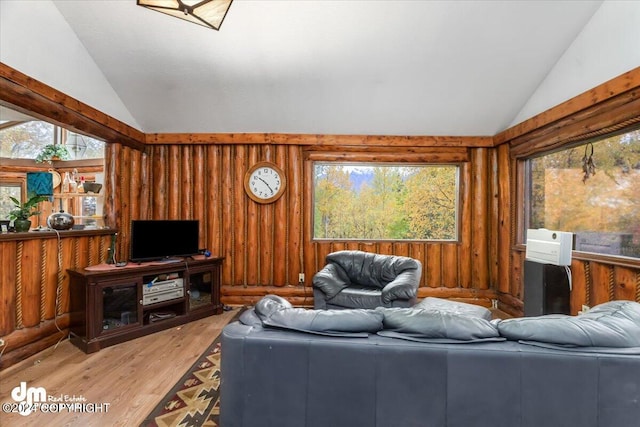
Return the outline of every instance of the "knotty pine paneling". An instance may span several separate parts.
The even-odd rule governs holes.
[[[432,294],[430,289],[449,288],[448,295],[470,298],[482,295],[488,305],[496,276],[490,273],[490,213],[489,206],[493,184],[491,170],[493,157],[489,148],[457,148],[445,147],[439,152],[437,147],[410,150],[406,153],[381,149],[385,160],[397,162],[423,160],[449,162],[462,159],[460,171],[460,238],[458,242],[366,242],[311,241],[312,187],[312,161],[315,156],[306,145],[284,144],[242,144],[237,141],[227,145],[190,145],[176,141],[171,145],[153,144],[147,154],[122,146],[109,152],[117,157],[114,208],[119,227],[118,250],[126,259],[129,243],[127,225],[131,219],[199,219],[201,223],[201,247],[209,249],[213,255],[225,257],[222,272],[222,298],[225,303],[252,303],[266,292],[274,292],[310,303],[312,276],[324,266],[326,255],[336,250],[353,249],[415,257],[423,263],[423,277],[419,293],[421,297]],[[274,203],[263,205],[254,202],[246,196],[243,185],[245,172],[254,163],[266,160],[274,162],[286,173],[287,183],[285,194]],[[347,151],[349,159],[367,161],[378,158],[377,149],[364,147],[358,150],[351,146]],[[321,149],[320,158],[345,157],[338,145]],[[298,273],[305,273],[305,284],[298,283]]]
[[[613,295],[612,299],[619,300],[635,300],[640,302],[640,273],[631,269],[625,268],[615,268],[614,272]]]
[[[225,257],[223,268],[223,285],[228,286],[298,286],[298,273],[303,271],[300,252],[302,247],[301,196],[302,155],[299,147],[286,145],[278,146],[258,145],[194,146],[177,144],[172,146],[156,145],[150,151],[152,170],[148,172],[153,193],[148,219],[198,219],[201,223],[201,247],[209,249],[213,255]],[[244,189],[244,174],[250,165],[265,160],[275,162],[287,173],[286,193],[275,203],[263,205],[254,202],[246,196]],[[131,215],[121,211],[119,217],[124,219]],[[126,210],[127,206],[121,204],[121,210]]]
[[[497,188],[493,189],[496,199],[496,215],[495,220],[496,232],[492,233],[497,237],[495,250],[496,252],[496,259],[491,261],[497,263],[497,274],[496,278],[497,286],[497,290],[502,293],[509,293],[511,281],[511,260],[510,251],[512,243],[512,225],[511,206],[513,186],[511,184],[511,165],[513,161],[510,158],[508,145],[504,144],[496,149],[497,157],[496,174]]]
[[[60,233],[60,239],[56,234],[48,232],[22,240],[0,239],[0,260],[2,267],[0,274],[0,335],[6,343],[0,368],[6,367],[47,347],[52,335],[58,335],[58,329],[64,330],[68,327],[69,299],[69,283],[66,269],[79,268],[102,262],[111,238],[106,230],[100,235],[85,235]]]
[[[235,171],[231,176],[232,200],[222,222],[236,225],[232,230],[236,251],[226,251],[229,257],[225,261],[232,269],[229,279],[222,282],[229,286],[239,288],[238,291],[223,288],[222,295],[233,293],[233,298],[228,301],[243,301],[243,295],[247,295],[244,301],[254,301],[262,295],[253,295],[248,289],[258,286],[265,292],[273,292],[294,298],[292,301],[309,304],[310,291],[305,284],[298,284],[298,273],[303,272],[300,253],[302,234],[299,212],[301,188],[301,150],[295,146],[248,145],[225,148],[235,160],[233,167]],[[287,174],[287,183],[284,195],[274,203],[265,205],[256,203],[247,197],[244,191],[244,174],[251,165],[259,161],[273,161]]]
[[[460,240],[462,241],[464,235],[470,238],[473,232],[473,212],[472,203],[474,199],[473,191],[474,187],[472,162],[465,162],[460,165],[459,188],[460,193],[459,208],[459,226]],[[457,281],[461,287],[468,289],[472,287],[472,269],[473,263],[472,248],[470,244],[466,244],[459,247],[459,256],[455,267],[455,271],[460,273],[460,279]],[[456,286],[456,281],[449,280],[440,278],[442,273],[437,271],[439,279],[429,286],[435,287],[439,281],[441,286],[445,286],[450,288]],[[439,263],[443,255],[441,246],[435,253],[436,258]]]
[[[590,291],[591,281],[588,275],[588,264],[574,259],[571,266],[572,276],[572,289],[570,295],[570,301],[571,313],[577,313],[582,307],[582,305],[591,305],[590,296]]]
[[[16,286],[11,284],[16,284],[18,245],[18,241],[8,241],[0,243],[0,261],[3,267],[0,272],[2,286],[0,286],[0,336],[4,336],[10,333],[16,329]]]
[[[489,154],[487,149],[474,149],[472,152],[472,159],[471,163],[472,173],[471,181],[472,205],[472,217],[470,222],[471,230],[470,240],[472,261],[471,265],[472,281],[472,287],[479,289],[489,289],[489,281],[488,253],[490,213],[488,201],[489,198],[491,181],[489,177],[490,168],[489,165]]]

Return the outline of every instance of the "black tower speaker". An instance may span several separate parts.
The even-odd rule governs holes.
[[[539,263],[525,260],[524,267],[524,316],[536,316],[550,314],[570,314],[570,297],[569,280],[565,267]]]

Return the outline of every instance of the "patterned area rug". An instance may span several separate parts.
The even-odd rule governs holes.
[[[220,334],[194,364],[161,401],[140,425],[140,427],[208,427],[219,426],[219,414],[221,343]],[[244,308],[243,308],[229,321],[232,322],[238,319]]]

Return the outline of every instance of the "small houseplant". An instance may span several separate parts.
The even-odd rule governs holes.
[[[62,160],[69,160],[71,157],[69,152],[66,146],[62,144],[49,144],[44,146],[40,153],[39,153],[35,159],[36,162],[41,163],[46,161],[48,162],[59,159]]]
[[[11,210],[8,217],[9,219],[14,221],[14,227],[16,232],[22,232],[29,231],[31,224],[30,217],[41,213],[38,210],[38,205],[40,202],[48,200],[48,196],[33,196],[24,203],[22,203],[14,197],[9,197],[14,204],[15,209]]]

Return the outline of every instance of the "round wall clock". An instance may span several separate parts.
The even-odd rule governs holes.
[[[256,202],[264,204],[276,201],[284,192],[286,184],[286,178],[283,172],[278,166],[271,162],[259,162],[250,167],[245,175],[244,184],[245,190],[250,198]]]

